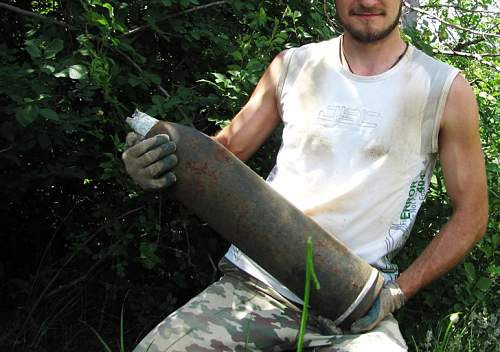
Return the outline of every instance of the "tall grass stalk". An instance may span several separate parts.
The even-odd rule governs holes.
[[[313,244],[312,239],[310,236],[307,241],[306,269],[305,287],[304,294],[304,303],[302,312],[299,332],[297,346],[297,352],[302,352],[304,341],[304,337],[306,330],[307,326],[308,314],[308,310],[310,298],[310,294],[311,278],[312,278],[316,290],[320,290],[320,284],[318,279],[314,270],[313,251]]]
[[[93,327],[89,325],[85,322],[83,322],[84,324],[88,326],[88,327],[95,335],[98,339],[102,346],[105,352],[112,352],[112,350],[109,346],[104,340],[101,336]]]
[[[447,351],[448,344],[451,336],[454,325],[458,322],[459,313],[454,313],[452,314],[451,314],[447,317],[448,323],[443,337],[440,343],[438,341],[437,349],[436,347],[436,352],[443,352]]]
[[[126,299],[128,295],[128,291],[124,298],[121,309],[120,320],[120,324],[119,347],[119,352],[125,352],[124,326],[124,308]],[[112,349],[110,347],[104,340],[101,336],[93,327],[89,325],[85,322],[83,322],[96,336],[101,344],[105,352],[112,352]],[[148,352],[153,342],[153,340],[149,345],[146,351],[147,352]]]
[[[444,334],[443,339],[439,345],[438,344],[437,352],[445,352],[447,347],[450,335],[451,330],[453,326],[453,323],[450,321],[447,326]]]
[[[125,352],[124,333],[124,309],[125,301],[127,297],[128,293],[128,291],[127,291],[121,308],[120,323],[120,350],[121,352]]]

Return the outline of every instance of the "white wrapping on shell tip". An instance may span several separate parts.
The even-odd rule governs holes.
[[[151,129],[159,120],[148,115],[136,109],[132,116],[126,118],[126,123],[137,133],[144,137]]]

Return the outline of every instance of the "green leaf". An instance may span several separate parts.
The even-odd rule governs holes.
[[[476,274],[475,269],[473,264],[469,262],[465,262],[464,264],[464,268],[466,272],[468,280],[471,281],[475,281],[476,277]]]
[[[26,44],[25,48],[26,50],[32,58],[40,58],[41,56],[41,52],[40,48],[41,44],[41,41],[37,39],[31,39],[33,40],[28,40],[24,43]]]
[[[90,19],[89,17],[90,22],[101,25],[109,29],[110,27],[109,23],[105,16],[99,13],[95,12],[90,12],[89,15]]]
[[[101,5],[102,7],[107,9],[110,17],[111,18],[113,19],[114,17],[114,11],[113,6],[109,3],[105,3]]]
[[[41,108],[39,112],[41,116],[42,116],[50,120],[54,120],[55,121],[59,120],[59,116],[54,110],[47,108]]]
[[[447,26],[443,24],[441,24],[439,28],[439,32],[438,37],[439,35],[439,40],[444,41],[449,38],[448,37]]]
[[[140,244],[140,259],[141,259],[144,266],[148,269],[152,269],[157,265],[161,263],[161,259],[155,253],[158,247],[157,245],[153,243],[144,242]]]
[[[152,98],[152,102],[156,105],[162,105],[165,100],[162,96],[156,95],[155,94]]]
[[[172,0],[162,0],[162,4],[166,7],[170,7],[172,4]]]
[[[86,78],[88,72],[86,67],[82,65],[73,65],[68,68],[68,73],[70,78],[73,79],[78,80]]]
[[[500,265],[493,264],[489,266],[487,270],[488,272],[489,273],[493,275],[500,275]]]
[[[152,73],[145,73],[146,78],[154,84],[158,85],[161,84],[161,79],[159,75]]]
[[[234,60],[239,61],[243,60],[243,57],[240,51],[235,51],[231,53],[231,57],[232,56]]]
[[[485,298],[484,293],[479,290],[474,290],[473,294],[478,300],[483,301]]]
[[[490,279],[486,277],[480,277],[476,285],[480,290],[485,291],[486,291],[491,287],[492,283]]]
[[[47,74],[53,74],[55,71],[55,67],[51,65],[47,64],[45,64],[41,66],[42,73],[43,72]]]
[[[116,21],[114,23],[114,28],[121,33],[124,33],[126,31],[126,27],[121,23]]]
[[[73,65],[53,75],[58,78],[63,77],[68,77],[72,79],[78,80],[86,78],[88,74],[88,71],[86,67],[82,65],[76,64],[78,65]]]
[[[16,111],[16,118],[19,123],[24,127],[26,127],[32,123],[38,116],[39,114],[39,110],[38,106],[30,104]]]
[[[144,83],[144,81],[140,78],[136,76],[130,76],[128,80],[129,85],[133,87],[139,86],[140,85]]]
[[[64,48],[64,44],[63,40],[59,39],[55,39],[49,43],[45,50],[44,57],[48,59],[55,58],[56,55]]]

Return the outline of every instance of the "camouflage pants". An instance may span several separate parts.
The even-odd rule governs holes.
[[[264,284],[241,271],[230,263],[223,259],[219,265],[224,274],[222,278],[169,316],[148,334],[133,352],[177,352],[184,351],[193,352],[226,351],[294,351],[300,323],[301,310]],[[382,321],[377,328],[367,333],[357,335],[344,334],[327,320],[317,316],[311,311],[305,341],[306,351],[338,351],[342,352],[359,351],[406,351],[407,347],[399,330],[398,323],[391,315]]]

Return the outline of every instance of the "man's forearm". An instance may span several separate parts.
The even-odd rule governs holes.
[[[450,270],[461,261],[474,245],[477,241],[481,239],[485,231],[488,216],[487,209],[476,209],[475,214],[466,211],[456,212],[445,226],[444,226],[423,252],[412,264],[409,268],[400,275],[397,282],[405,294],[407,299],[411,298],[414,294],[424,287]]]

